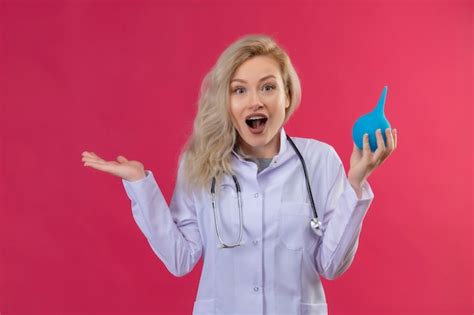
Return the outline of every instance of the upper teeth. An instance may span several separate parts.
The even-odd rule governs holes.
[[[267,117],[259,116],[254,116],[247,119],[250,120],[263,119]]]

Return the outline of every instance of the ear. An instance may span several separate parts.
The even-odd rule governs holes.
[[[286,98],[286,102],[285,109],[288,109],[290,105],[290,100],[287,96]]]

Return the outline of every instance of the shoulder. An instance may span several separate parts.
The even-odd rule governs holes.
[[[325,181],[320,183],[324,186],[328,185],[324,183],[333,183],[335,177],[344,172],[344,166],[341,159],[332,145],[322,141],[310,138],[296,137],[291,138],[300,151],[308,165],[308,171],[316,174]]]
[[[323,141],[311,138],[299,137],[291,137],[291,138],[301,153],[308,164],[312,165],[317,168],[319,167],[323,167],[327,169],[339,169],[343,164],[341,159],[333,146]],[[292,145],[288,143],[289,147]]]
[[[297,147],[303,155],[303,152],[311,156],[325,157],[329,154],[335,153],[334,147],[329,144],[320,140],[315,139],[311,138],[299,137],[291,137],[291,138]]]

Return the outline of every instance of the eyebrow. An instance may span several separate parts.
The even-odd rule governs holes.
[[[273,75],[268,75],[264,77],[259,80],[259,82],[266,80],[268,78],[272,77],[276,79],[277,78]],[[237,79],[233,79],[232,78],[231,83],[234,81],[239,81],[244,83],[248,83],[244,80],[240,79],[236,78]]]

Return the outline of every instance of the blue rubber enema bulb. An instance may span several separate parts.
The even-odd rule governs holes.
[[[391,128],[390,124],[385,115],[384,111],[385,103],[387,92],[387,86],[384,86],[384,88],[376,106],[373,111],[359,117],[354,124],[352,130],[352,134],[353,140],[356,145],[359,149],[363,149],[363,135],[368,132],[369,136],[369,144],[372,152],[377,149],[377,142],[375,133],[377,129],[381,129],[383,138],[386,146],[387,146],[387,141],[385,133],[385,128]]]

